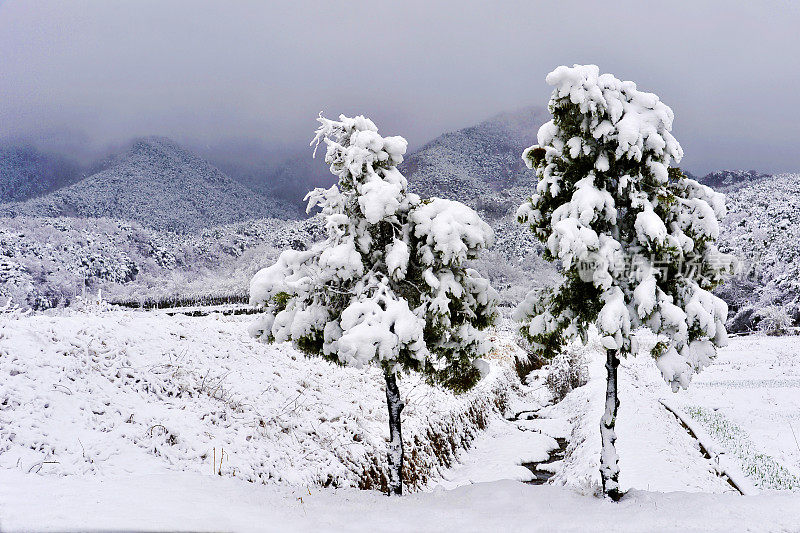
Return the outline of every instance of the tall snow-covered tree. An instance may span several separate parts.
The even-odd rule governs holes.
[[[490,345],[481,331],[495,321],[497,294],[479,273],[466,264],[493,241],[493,230],[470,208],[458,202],[435,198],[424,201],[408,190],[407,180],[398,169],[408,145],[403,137],[382,137],[374,123],[363,116],[343,117],[336,121],[320,117],[313,145],[327,144],[326,160],[339,182],[328,190],[317,188],[306,196],[309,211],[318,206],[326,222],[327,238],[307,251],[284,251],[275,264],[256,273],[250,285],[251,304],[263,307],[265,312],[251,328],[251,335],[270,342],[291,341],[299,350],[340,364],[361,367],[370,364],[378,365],[384,373],[390,432],[388,494],[402,494],[403,451],[400,416],[403,406],[396,376],[402,371],[421,371],[430,381],[460,393],[470,388],[481,378],[475,360],[486,353]]]
[[[674,391],[688,386],[692,375],[708,365],[726,339],[727,304],[710,292],[732,268],[733,257],[719,252],[715,243],[719,233],[718,219],[725,215],[724,196],[682,174],[670,164],[681,160],[684,151],[671,133],[674,112],[653,93],[640,92],[632,81],[621,81],[609,74],[600,75],[597,65],[558,67],[545,78],[554,89],[548,106],[554,118],[539,129],[537,143],[522,154],[539,179],[535,194],[517,210],[519,222],[526,223],[546,246],[545,257],[562,262],[563,280],[554,290],[530,293],[514,313],[523,334],[542,355],[553,357],[571,340],[586,341],[590,326],[595,326],[606,351],[607,391],[601,430],[600,470],[604,493],[614,499],[620,498],[618,458],[615,447],[615,421],[619,403],[617,373],[620,358],[632,352],[632,331],[644,326],[659,335],[652,355],[662,375]]]

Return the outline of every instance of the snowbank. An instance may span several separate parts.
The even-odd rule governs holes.
[[[4,532],[25,531],[107,530],[280,532],[299,531],[397,532],[464,531],[616,531],[620,532],[673,531],[729,532],[734,531],[795,531],[800,520],[800,497],[789,493],[748,497],[730,494],[658,493],[632,490],[618,505],[602,499],[582,496],[562,487],[526,485],[506,480],[396,498],[350,489],[331,489],[252,485],[235,479],[216,478],[187,473],[171,473],[104,480],[72,477],[52,480],[17,473],[0,486],[0,527]]]
[[[248,481],[369,488],[382,488],[386,478],[385,448],[389,431],[380,371],[350,369],[305,357],[286,344],[268,346],[247,338],[248,317],[213,315],[204,317],[168,316],[162,312],[100,311],[91,314],[74,312],[60,316],[0,316],[0,468],[35,475],[83,475],[122,476],[184,471],[244,479]],[[477,435],[496,411],[504,409],[508,385],[517,379],[499,348],[490,359],[490,372],[473,391],[459,396],[431,387],[415,375],[404,377],[399,385],[406,401],[404,435],[407,440],[407,482],[410,489],[421,487]],[[512,344],[502,340],[511,333],[505,330],[497,332],[498,346]]]

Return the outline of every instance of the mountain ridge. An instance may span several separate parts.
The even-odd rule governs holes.
[[[225,174],[205,160],[166,137],[151,136],[134,140],[127,151],[111,159],[106,168],[63,188],[29,200],[0,206],[0,216],[72,216],[92,218],[105,217],[134,221],[155,229],[185,232],[255,218],[297,218],[297,211],[284,203],[257,193]]]
[[[511,208],[529,194],[535,185],[535,176],[527,167],[521,157],[523,150],[535,143],[539,127],[551,117],[543,107],[529,106],[515,111],[500,113],[476,125],[443,134],[406,157],[400,168],[408,179],[412,190],[423,197],[436,196],[456,199],[476,208],[490,218],[506,215]]]
[[[772,176],[772,174],[761,173],[755,170],[723,169],[721,170],[713,171],[698,179],[702,183],[720,191],[725,191],[734,188],[747,185],[756,181]]]

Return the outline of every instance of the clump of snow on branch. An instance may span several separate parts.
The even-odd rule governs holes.
[[[316,189],[307,195],[309,210],[318,206],[325,220],[327,239],[307,251],[285,251],[275,264],[255,274],[250,287],[251,304],[263,307],[264,314],[251,328],[251,334],[266,341],[291,341],[306,353],[320,355],[338,363],[359,367],[374,362],[388,370],[403,369],[419,370],[456,389],[467,389],[481,376],[472,362],[490,349],[480,330],[494,321],[496,293],[485,279],[465,264],[494,242],[492,229],[470,208],[457,202],[435,198],[425,201],[409,191],[407,181],[397,167],[403,160],[407,143],[402,137],[382,137],[374,123],[366,117],[340,117],[338,121],[319,117],[320,125],[312,145],[326,145],[326,161],[340,182],[329,189]]]
[[[683,151],[671,132],[674,113],[653,94],[639,91],[633,82],[620,80],[609,74],[600,74],[597,65],[559,67],[547,76],[547,82],[555,88],[549,105],[554,118],[538,130],[538,143],[522,154],[529,167],[536,170],[539,180],[535,193],[516,213],[546,245],[547,258],[560,260],[566,274],[561,286],[549,294],[528,296],[514,315],[523,322],[523,332],[538,348],[560,349],[569,338],[585,337],[588,324],[596,323],[605,349],[630,353],[630,332],[643,326],[663,335],[652,353],[663,376],[674,388],[687,387],[692,375],[711,362],[717,346],[725,344],[727,305],[710,292],[732,270],[733,258],[718,251],[719,221],[725,214],[725,196],[669,167],[682,159]]]

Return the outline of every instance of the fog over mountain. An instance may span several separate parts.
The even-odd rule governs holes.
[[[373,119],[385,135],[403,135],[416,150],[444,132],[458,130],[507,110],[546,103],[550,88],[543,82],[547,73],[560,64],[593,63],[623,79],[636,80],[641,89],[655,91],[675,111],[675,134],[687,153],[682,166],[698,175],[722,168],[754,168],[764,172],[800,170],[800,154],[793,145],[800,109],[786,102],[792,97],[775,89],[800,85],[800,70],[794,67],[800,48],[795,29],[800,26],[799,4],[782,0],[749,3],[677,1],[650,6],[628,0],[603,6],[602,24],[598,24],[595,3],[584,0],[544,3],[465,3],[457,9],[414,1],[349,4],[347,11],[335,3],[222,2],[210,0],[124,3],[83,0],[72,2],[7,0],[0,5],[0,138],[21,137],[89,162],[110,145],[119,147],[135,136],[164,135],[205,155],[203,148],[241,160],[264,158],[275,168],[306,151],[319,110],[330,116],[364,114]]]
[[[16,144],[0,145],[0,202],[21,201],[52,191],[81,179],[81,167],[74,161],[60,155],[42,152],[32,145],[22,144]]]

